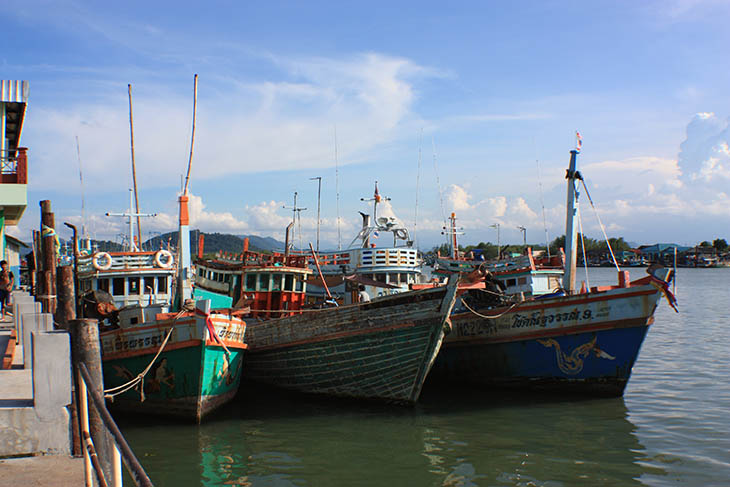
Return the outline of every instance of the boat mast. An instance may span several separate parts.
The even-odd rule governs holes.
[[[453,211],[449,219],[450,223],[450,228],[443,227],[442,235],[447,235],[449,244],[452,250],[452,255],[451,256],[454,260],[458,259],[458,252],[457,235],[464,235],[463,228],[456,228],[456,219],[455,214]]]
[[[126,250],[132,252],[138,251],[139,249],[135,243],[134,234],[134,217],[155,217],[157,213],[149,214],[145,214],[134,211],[133,190],[129,188],[130,198],[130,202],[129,211],[125,213],[115,213],[107,212],[106,216],[128,217],[128,222],[129,242]],[[140,240],[141,245],[141,236],[139,236]]]
[[[320,216],[321,202],[321,185],[322,177],[314,177],[309,180],[318,180],[318,194],[317,217],[317,252],[319,252],[320,244],[320,224],[321,220]]]
[[[575,188],[575,182],[580,176],[576,169],[576,161],[579,150],[575,149],[570,151],[571,156],[569,166],[566,175],[568,182],[567,189],[565,246],[566,256],[566,266],[563,278],[563,287],[568,294],[572,294],[575,290],[575,281],[577,250],[577,239],[575,222],[577,211],[578,198],[579,194]]]
[[[193,156],[196,116],[197,94],[197,85],[198,75],[194,74],[194,91],[192,125],[192,129],[189,160],[182,194],[179,198],[179,223],[178,246],[178,290],[179,306],[182,307],[186,299],[190,299],[192,295],[192,291],[190,271],[190,237],[188,203],[188,191],[189,181]]]

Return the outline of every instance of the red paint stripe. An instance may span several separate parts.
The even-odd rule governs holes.
[[[336,340],[337,339],[368,334],[372,334],[381,333],[389,331],[418,326],[414,323],[405,323],[381,328],[370,328],[346,332],[342,332],[308,339],[289,342],[282,344],[271,345],[251,348],[250,354],[251,353],[279,348],[287,348],[292,346]]]
[[[610,321],[588,326],[583,326],[579,325],[575,326],[553,329],[543,330],[527,334],[519,334],[502,337],[489,338],[489,337],[480,338],[475,336],[463,337],[458,338],[458,341],[444,341],[444,346],[470,346],[480,344],[491,344],[522,341],[548,337],[572,335],[573,334],[594,332],[609,329],[628,328],[644,326],[648,326],[653,323],[653,316],[646,318],[639,318]]]

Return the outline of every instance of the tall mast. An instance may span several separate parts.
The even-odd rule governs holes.
[[[115,213],[107,212],[106,216],[126,217],[128,221],[129,242],[126,250],[133,252],[139,250],[135,243],[134,234],[134,218],[147,217],[155,217],[157,214],[145,214],[134,211],[133,204],[134,206],[133,197],[133,191],[131,188],[129,191],[130,196],[129,211],[125,213]]]
[[[448,236],[449,245],[452,249],[451,256],[454,260],[458,259],[458,250],[457,235],[464,235],[463,228],[456,228],[456,220],[455,213],[452,212],[449,218],[450,224],[449,228],[444,226],[441,233]]]
[[[131,157],[132,171],[135,206],[134,211],[139,214],[139,206],[138,191],[136,175],[135,153],[134,146],[133,116],[132,107],[132,93],[131,84],[128,84],[129,111],[130,133],[130,143]],[[139,216],[136,217],[139,242],[140,247],[142,243],[141,221]]]
[[[188,190],[193,154],[195,131],[197,96],[197,85],[198,75],[194,74],[194,82],[192,128],[189,159],[185,181],[182,194],[179,198],[179,223],[178,246],[178,290],[179,306],[182,307],[186,299],[190,299],[192,295],[192,291],[190,269],[190,237],[188,203]]]
[[[579,193],[575,190],[575,181],[580,177],[576,170],[576,161],[578,150],[570,150],[571,156],[569,166],[566,175],[568,182],[567,188],[565,245],[566,257],[566,267],[563,279],[563,288],[571,295],[575,290],[575,281],[577,250],[577,239],[575,223]]]

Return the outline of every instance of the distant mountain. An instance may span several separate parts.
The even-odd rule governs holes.
[[[214,253],[220,251],[226,252],[239,253],[243,251],[244,238],[249,237],[249,250],[256,251],[268,251],[283,250],[285,244],[271,237],[262,237],[253,235],[243,236],[239,236],[228,234],[199,232],[197,229],[190,232],[190,241],[191,254],[197,254],[199,234],[204,235],[204,253]],[[154,249],[169,245],[177,246],[177,232],[171,232],[154,237],[143,244],[144,249],[150,248]]]

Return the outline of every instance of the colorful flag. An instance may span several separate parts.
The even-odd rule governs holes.
[[[379,203],[381,200],[381,196],[379,195],[378,186],[377,188],[377,183],[376,181],[375,186],[374,197],[375,201]]]
[[[576,151],[579,152],[581,151],[582,143],[582,138],[579,132],[577,130],[576,132]]]
[[[379,237],[379,233],[378,231],[374,231],[372,235],[373,238],[377,238]]]

